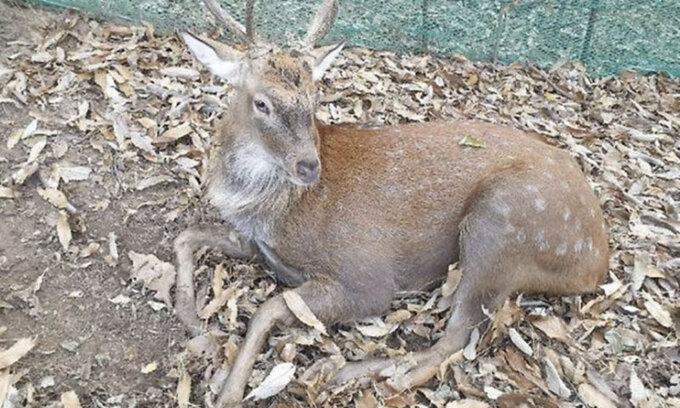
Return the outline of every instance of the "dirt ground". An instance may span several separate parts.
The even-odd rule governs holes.
[[[12,338],[37,336],[37,346],[23,364],[36,389],[34,407],[46,406],[64,391],[76,390],[84,406],[95,406],[119,395],[125,395],[125,406],[163,406],[173,399],[167,395],[174,392],[175,380],[166,377],[169,360],[185,337],[184,331],[169,311],[154,312],[146,303],[147,296],[128,285],[130,260],[123,255],[115,266],[110,266],[100,256],[80,257],[79,250],[91,242],[108,246],[108,235],[113,232],[117,237],[118,251],[123,254],[129,250],[155,254],[171,260],[172,240],[185,224],[188,216],[183,212],[177,221],[169,223],[164,220],[165,214],[173,209],[185,209],[187,205],[178,203],[179,188],[173,184],[149,193],[120,188],[119,176],[125,178],[125,168],[118,174],[111,172],[98,174],[85,185],[70,186],[69,197],[87,230],[77,234],[69,251],[64,251],[54,233],[57,209],[37,195],[36,188],[40,183],[38,176],[30,178],[21,189],[21,200],[3,200],[0,206],[2,236],[0,240],[0,298],[8,301],[0,311],[0,326],[10,327],[11,337],[0,340],[2,347],[8,347]],[[33,40],[37,32],[64,16],[19,9],[0,4],[0,61]],[[73,164],[88,165],[101,160],[100,154],[86,143],[89,136],[56,126],[68,148],[64,158]],[[0,104],[0,132],[5,140],[15,125],[29,123],[28,111],[39,107]],[[13,163],[21,161],[21,151],[9,151],[3,142],[0,146],[0,168],[5,178]],[[39,280],[43,282],[36,294],[22,298],[8,295]],[[109,300],[122,293],[132,299],[132,307],[124,307]],[[58,115],[66,106],[60,104],[41,111],[41,115]],[[148,374],[140,373],[142,366],[156,361],[161,368]],[[106,209],[92,210],[101,199],[108,203]],[[41,389],[41,382],[50,383],[50,377],[55,385]],[[137,209],[140,203],[156,202]],[[123,220],[132,210],[134,214]]]
[[[165,66],[193,66],[177,40],[154,36],[146,27],[130,29],[100,24],[71,12],[52,12],[21,9],[0,2],[0,136],[0,292],[0,350],[9,348],[18,338],[35,338],[35,347],[12,368],[6,408],[60,406],[62,394],[73,389],[84,407],[176,407],[178,378],[189,370],[193,383],[191,402],[201,406],[219,365],[212,360],[184,364],[188,337],[168,306],[140,283],[131,281],[130,251],[156,256],[162,262],[173,262],[172,241],[182,229],[198,222],[218,222],[199,199],[211,124],[229,90],[221,83],[209,83],[198,93],[188,84],[199,79],[197,71],[161,70]],[[316,400],[322,406],[449,406],[466,397],[500,406],[600,406],[679,406],[680,386],[678,272],[680,268],[679,175],[680,85],[664,76],[592,84],[578,69],[557,78],[527,67],[497,68],[456,58],[441,62],[426,58],[405,60],[355,49],[333,75],[337,81],[325,85],[320,119],[324,121],[375,121],[386,123],[464,116],[507,123],[543,134],[578,157],[602,200],[612,232],[612,275],[599,294],[555,300],[539,298],[523,303],[514,324],[537,351],[533,358],[519,355],[501,329],[478,355],[436,385],[394,398],[378,385],[340,389],[321,400],[311,384],[293,384],[288,392],[260,405],[305,406]],[[257,385],[277,361],[294,361],[301,369],[327,354],[352,359],[402,352],[432,343],[445,322],[446,308],[433,307],[439,291],[396,302],[395,310],[406,310],[409,318],[377,320],[333,328],[331,340],[299,327],[273,336],[250,385]],[[224,263],[229,274],[224,283],[239,288],[233,302],[212,316],[209,324],[225,331],[227,357],[243,336],[250,313],[277,288],[260,270],[207,254],[201,257],[202,271],[199,292],[208,297],[209,271]],[[559,354],[575,366],[555,357],[570,393],[555,393],[542,364]],[[545,316],[569,316],[568,340],[539,324]],[[389,83],[397,98],[382,97],[375,82]],[[430,71],[444,79],[421,89],[420,78],[430,78]],[[397,61],[400,70],[385,74],[380,62]],[[514,94],[502,103],[496,96],[508,85]],[[526,370],[517,380],[519,358]],[[192,123],[191,131],[183,130],[183,122]]]

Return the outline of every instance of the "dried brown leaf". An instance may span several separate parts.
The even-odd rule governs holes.
[[[466,398],[461,400],[448,402],[445,408],[490,408],[490,405],[485,402],[479,400],[471,399]]]
[[[653,318],[660,324],[664,327],[669,328],[673,326],[673,321],[670,313],[661,305],[653,299],[648,293],[644,293],[645,300],[644,305],[646,309]]]
[[[291,382],[294,377],[296,368],[294,364],[290,363],[280,363],[274,367],[265,379],[254,389],[246,396],[245,400],[252,400],[256,401],[268,398],[279,393],[281,391]]]
[[[456,290],[460,282],[462,275],[460,268],[458,268],[457,264],[453,264],[448,266],[448,271],[446,280],[442,286],[442,296],[445,297],[451,296]]]
[[[323,334],[327,334],[325,326],[314,314],[298,293],[289,290],[283,292],[282,295],[288,307],[298,320],[307,325],[316,329]]]
[[[178,382],[176,391],[177,397],[177,403],[180,408],[187,408],[189,405],[189,401],[191,393],[191,377],[185,370],[181,370],[181,374]]]
[[[546,382],[549,390],[562,399],[567,400],[571,395],[571,391],[565,384],[562,380],[557,370],[552,362],[547,358],[543,358],[546,376]]]
[[[0,186],[0,198],[5,198],[12,199],[17,197],[17,193],[11,188],[10,187]]]
[[[68,205],[68,200],[62,192],[55,188],[51,188],[43,189],[39,187],[37,189],[38,195],[48,202],[54,206],[59,209],[65,209]]]
[[[61,402],[62,403],[64,408],[81,408],[81,405],[79,399],[77,395],[74,391],[69,391],[64,393],[62,393],[60,398]]]
[[[158,299],[164,302],[168,305],[172,305],[170,294],[170,290],[175,281],[176,272],[174,266],[170,263],[160,261],[156,256],[152,255],[140,254],[129,250],[128,255],[132,263],[132,270],[130,276],[132,280],[142,281],[144,286],[148,289],[156,292],[154,298]]]
[[[578,386],[578,392],[581,398],[589,407],[598,408],[616,408],[615,402],[613,402],[598,391],[591,385],[586,383],[583,383]]]
[[[559,340],[566,343],[570,341],[569,332],[566,325],[562,319],[553,315],[546,315],[546,316],[530,319],[531,324],[547,335],[548,337]]]
[[[647,401],[647,390],[634,369],[631,369],[630,377],[629,386],[631,394],[630,400],[634,407],[639,407],[643,406]]]
[[[59,166],[59,173],[62,180],[66,183],[73,181],[84,181],[88,179],[91,173],[92,169],[88,167],[82,166]]]
[[[4,407],[5,405],[7,395],[9,390],[10,384],[10,374],[9,369],[0,370],[0,407]]]
[[[183,137],[189,134],[193,131],[189,122],[186,122],[176,127],[171,128],[162,134],[156,139],[151,142],[155,145],[171,143],[178,140]]]
[[[22,338],[17,341],[8,349],[0,351],[0,370],[10,366],[15,363],[24,356],[34,347],[36,342],[34,338]]]
[[[59,241],[62,246],[64,250],[68,250],[72,237],[71,227],[68,220],[68,216],[65,211],[60,211],[59,214],[56,225],[57,234]]]
[[[529,356],[533,355],[533,350],[530,345],[526,342],[519,332],[514,328],[510,328],[508,331],[509,337],[513,344],[521,351],[525,354]]]

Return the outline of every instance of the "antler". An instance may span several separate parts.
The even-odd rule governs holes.
[[[247,0],[246,5],[246,25],[245,27],[221,7],[216,0],[203,0],[204,4],[222,25],[226,28],[239,40],[247,45],[255,45],[257,41],[255,34],[254,9],[255,0]],[[304,38],[303,42],[307,47],[314,48],[315,44],[327,35],[332,26],[338,11],[338,0],[323,0]]]
[[[254,22],[253,13],[255,0],[248,0],[246,6],[246,28],[221,7],[216,0],[203,0],[205,5],[221,24],[226,28],[239,40],[247,45],[255,45],[254,28]]]
[[[309,28],[303,41],[306,46],[313,48],[315,44],[327,35],[332,26],[338,11],[338,0],[324,0],[320,6]]]

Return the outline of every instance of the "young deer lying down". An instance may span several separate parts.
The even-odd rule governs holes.
[[[237,92],[215,135],[208,180],[208,197],[228,225],[215,229],[190,228],[177,238],[175,246],[178,259],[177,314],[193,333],[201,332],[194,301],[192,252],[208,244],[235,258],[259,258],[273,271],[276,279],[298,293],[318,318],[327,323],[350,320],[385,312],[398,291],[423,290],[444,279],[448,265],[458,261],[463,275],[452,300],[453,311],[444,335],[432,348],[404,357],[416,362],[412,378],[421,383],[433,377],[440,362],[466,345],[471,331],[485,320],[482,308],[493,309],[515,292],[561,295],[594,291],[608,269],[607,237],[599,202],[576,164],[567,153],[543,143],[521,131],[503,126],[468,121],[423,123],[371,129],[348,126],[319,126],[314,119],[318,93],[314,81],[319,79],[340,51],[342,45],[313,49],[314,44],[328,32],[337,11],[337,0],[324,0],[301,46],[283,49],[256,41],[253,31],[252,0],[248,1],[247,25],[245,29],[212,0],[204,0],[212,13],[248,46],[245,51],[189,34],[181,34],[194,55],[214,74],[233,84]],[[250,321],[248,333],[218,399],[218,406],[239,405],[256,357],[273,325],[292,325],[296,320],[279,294],[264,303]],[[379,360],[346,364],[335,376],[338,382],[377,372],[398,360]],[[475,149],[458,144],[467,135],[480,139],[486,147]]]

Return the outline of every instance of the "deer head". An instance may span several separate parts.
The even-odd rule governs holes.
[[[230,108],[229,132],[235,137],[243,138],[242,143],[250,144],[258,152],[255,156],[263,162],[254,165],[272,167],[282,172],[289,181],[296,185],[307,186],[317,182],[320,174],[319,137],[314,118],[318,97],[315,81],[319,80],[343,48],[344,43],[315,49],[315,44],[329,32],[337,11],[337,0],[324,0],[319,9],[303,41],[293,46],[281,47],[258,40],[254,31],[253,0],[248,0],[246,6],[246,24],[245,28],[217,4],[216,0],[203,0],[216,19],[247,47],[242,51],[223,43],[188,33],[181,33],[182,37],[197,59],[215,75],[235,86],[236,92]]]

